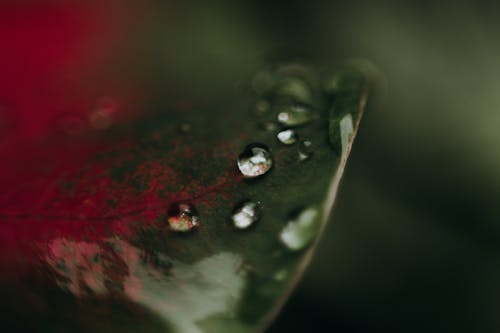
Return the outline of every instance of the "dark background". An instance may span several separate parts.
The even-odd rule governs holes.
[[[282,11],[276,6],[266,17],[266,23],[281,15],[279,37],[293,39],[295,33],[308,48],[316,47],[333,58],[360,56],[371,60],[385,74],[386,86],[378,91],[363,120],[341,188],[335,211],[314,259],[301,284],[269,332],[306,331],[320,327],[325,331],[344,332],[392,331],[399,332],[500,332],[500,227],[498,223],[500,188],[499,183],[500,67],[499,8],[485,3],[429,2],[354,2],[322,4],[298,3]]]

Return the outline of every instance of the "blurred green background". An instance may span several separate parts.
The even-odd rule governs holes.
[[[321,326],[323,331],[342,332],[392,331],[397,332],[500,332],[500,204],[500,153],[497,147],[500,142],[500,24],[498,20],[500,5],[492,3],[447,1],[391,2],[347,1],[340,2],[276,1],[233,2],[223,1],[199,6],[179,6],[174,20],[169,21],[166,52],[170,73],[164,77],[190,77],[199,87],[199,92],[215,91],[223,76],[229,80],[266,63],[273,53],[284,59],[306,58],[336,65],[347,59],[361,57],[370,60],[383,74],[360,127],[333,216],[310,268],[295,293],[271,328],[269,332],[305,332]]]
[[[334,59],[358,56],[369,59],[385,74],[386,86],[378,91],[362,121],[332,219],[311,266],[300,286],[270,331],[308,331],[313,327],[323,326],[325,331],[342,332],[392,331],[401,332],[500,332],[500,206],[497,201],[500,196],[500,155],[498,147],[500,140],[500,62],[499,5],[475,2],[350,2],[323,4],[300,3],[290,4],[285,15],[277,6],[264,22],[278,29],[277,38],[293,40]],[[279,16],[281,24],[271,23]]]

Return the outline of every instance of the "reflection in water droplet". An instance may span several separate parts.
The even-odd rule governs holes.
[[[340,133],[342,152],[346,152],[348,144],[352,134],[354,130],[353,129],[353,119],[351,114],[349,113],[342,118],[339,124],[340,129]]]
[[[289,250],[296,251],[303,249],[314,239],[319,227],[319,212],[317,208],[310,207],[303,210],[296,216],[289,221],[279,234],[279,239]]]
[[[170,230],[177,232],[187,232],[192,230],[198,226],[200,222],[199,216],[194,206],[190,204],[186,203],[173,203],[169,208],[167,214],[167,220]]]
[[[107,96],[99,99],[96,104],[95,108],[90,112],[89,117],[89,121],[92,127],[99,130],[103,130],[109,128],[113,124],[115,115],[117,111],[118,105],[116,101],[112,98]]]
[[[277,134],[277,139],[282,143],[286,145],[290,145],[295,143],[297,139],[297,135],[295,131],[292,129],[287,129],[282,131]]]
[[[313,145],[311,141],[309,140],[301,140],[298,146],[298,156],[300,161],[303,161],[308,159],[312,156],[313,152]]]
[[[271,168],[273,163],[271,155],[267,146],[258,143],[254,143],[247,146],[244,150],[239,156],[237,161],[238,167],[241,172],[245,178],[254,178],[263,175],[268,172]]]
[[[238,204],[234,209],[232,213],[232,224],[238,229],[245,229],[251,226],[260,219],[262,212],[261,206],[259,202],[245,201]]]
[[[285,106],[280,113],[279,111],[277,118],[278,122],[286,126],[292,127],[299,126],[309,123],[313,118],[313,113],[310,107],[305,105],[297,104],[293,104]]]

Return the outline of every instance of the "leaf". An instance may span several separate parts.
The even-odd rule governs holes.
[[[208,106],[187,101],[152,103],[148,115],[134,122],[113,124],[113,118],[106,112],[113,102],[102,103],[90,120],[95,129],[60,133],[43,141],[36,150],[45,152],[42,157],[34,154],[29,164],[45,167],[18,169],[15,186],[2,192],[0,237],[5,251],[15,249],[15,259],[4,257],[1,263],[6,272],[2,293],[17,301],[2,313],[15,327],[48,330],[115,331],[244,332],[264,329],[277,313],[300,278],[312,255],[320,233],[328,219],[367,97],[368,83],[366,76],[355,66],[341,69],[333,76],[297,63],[268,67],[240,85],[233,97],[212,101]],[[237,157],[252,142],[268,149],[272,157],[272,169],[258,178],[245,178],[237,168]],[[247,201],[258,203],[263,215],[248,228],[241,230],[232,224],[232,212],[238,204]],[[293,144],[284,145],[276,137],[280,127],[276,119],[293,127],[300,139]],[[175,231],[168,223],[169,215],[178,203],[185,203],[183,216],[174,220],[184,232]],[[195,228],[190,214],[199,215],[199,225]]]

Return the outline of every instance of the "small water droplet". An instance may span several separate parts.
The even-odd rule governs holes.
[[[338,91],[339,85],[339,77],[338,75],[334,75],[326,80],[324,83],[323,87],[326,93],[333,94],[334,94]]]
[[[310,107],[306,105],[293,103],[295,104],[288,105],[281,109],[281,110],[278,114],[277,118],[278,122],[286,126],[292,127],[304,125],[308,123],[313,120],[314,115]]]
[[[263,130],[266,131],[274,131],[278,129],[279,125],[275,122],[269,121],[264,121],[266,122],[262,122],[258,123],[258,127]]]
[[[268,111],[269,112],[271,106],[269,102],[266,100],[258,100],[260,101],[256,102],[255,109],[255,114],[259,116],[265,115]]]
[[[254,143],[247,146],[244,150],[239,156],[237,161],[238,167],[241,172],[245,178],[253,178],[261,176],[268,172],[271,168],[273,163],[271,155],[267,146],[258,143]]]
[[[297,135],[295,131],[292,129],[287,129],[282,131],[277,134],[277,139],[282,143],[286,145],[290,145],[295,143],[297,139]]]
[[[188,123],[183,123],[179,125],[179,132],[185,134],[189,133],[191,130],[191,125]]]
[[[199,216],[194,206],[190,204],[186,203],[173,203],[169,208],[167,214],[167,220],[170,230],[177,232],[187,232],[192,230],[198,226],[200,222]]]
[[[279,234],[279,239],[289,250],[296,251],[304,249],[315,237],[319,227],[319,212],[317,208],[313,207],[309,207],[304,209],[289,220],[289,221]]]
[[[117,102],[112,98],[107,96],[99,99],[96,104],[95,108],[90,112],[89,117],[89,121],[92,127],[99,130],[103,130],[108,128],[112,125],[114,121],[115,113],[117,112],[118,106]]]
[[[276,271],[273,277],[276,281],[280,282],[285,280],[288,276],[288,273],[286,269],[281,269],[281,270]]]
[[[313,145],[311,141],[309,140],[301,140],[298,146],[298,152],[299,160],[302,161],[309,159],[312,156],[313,152]]]
[[[236,205],[232,213],[232,224],[238,229],[246,229],[251,226],[261,218],[262,212],[261,206],[259,202],[248,201],[244,201]]]

